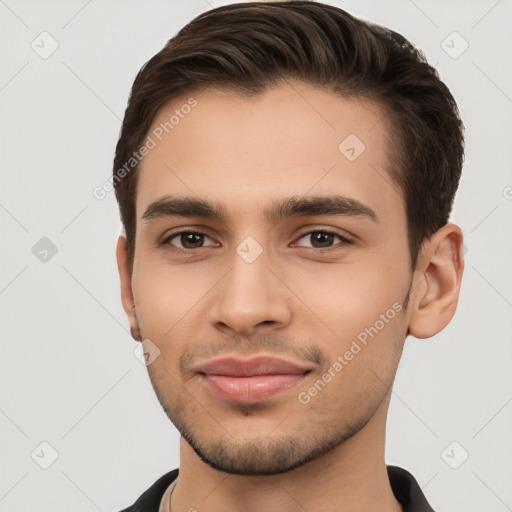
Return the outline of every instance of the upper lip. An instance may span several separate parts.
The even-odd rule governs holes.
[[[248,359],[243,359],[232,357],[219,358],[201,365],[197,367],[197,372],[208,375],[221,375],[239,377],[247,377],[259,375],[302,374],[311,371],[311,367],[306,367],[283,359],[265,356],[261,356]]]

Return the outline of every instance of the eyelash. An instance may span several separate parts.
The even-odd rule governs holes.
[[[315,233],[320,233],[337,237],[341,240],[342,244],[341,246],[353,244],[353,241],[336,232],[325,229],[314,229],[300,235],[297,240],[301,239],[308,235]],[[206,233],[199,231],[183,230],[172,234],[167,237],[161,242],[160,246],[169,245],[170,240],[184,234],[190,234],[201,235],[210,238]],[[182,253],[185,252],[191,253],[200,249],[203,249],[207,247],[200,247],[193,249],[174,247],[171,246],[172,250],[176,250]],[[330,250],[336,250],[336,247],[319,248],[311,247],[302,247],[316,252],[320,252],[324,253]]]

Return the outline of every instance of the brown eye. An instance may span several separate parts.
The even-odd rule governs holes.
[[[306,245],[298,244],[299,246],[304,247],[310,247],[314,249],[328,249],[332,247],[336,243],[336,239],[340,240],[342,245],[353,243],[351,241],[337,233],[323,230],[317,230],[306,233],[301,236],[299,240],[305,239],[310,241],[311,245]]]
[[[204,243],[206,238],[214,243],[208,244],[209,245],[216,245],[206,234],[198,232],[186,231],[181,231],[183,232],[175,233],[168,237],[163,243],[182,249],[187,249],[191,250],[200,248],[205,247]],[[176,239],[172,244],[171,241]]]

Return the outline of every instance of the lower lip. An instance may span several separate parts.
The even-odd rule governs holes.
[[[201,379],[211,393],[226,401],[241,403],[255,403],[263,401],[270,398],[295,386],[305,378],[306,374],[290,374],[268,375],[260,375],[248,377],[236,377],[220,375],[206,375],[202,374]]]

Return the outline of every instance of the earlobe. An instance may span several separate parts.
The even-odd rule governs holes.
[[[142,341],[142,337],[139,329],[135,311],[135,306],[132,289],[130,268],[127,250],[126,238],[123,233],[118,237],[116,252],[117,263],[120,279],[121,293],[121,297],[123,308],[129,320],[131,334],[134,340],[138,341]]]
[[[464,266],[463,253],[463,235],[461,229],[452,223],[448,223],[437,231],[424,245],[419,256],[417,269],[414,277],[409,322],[409,333],[416,338],[429,338],[441,331],[452,319],[457,308]]]

